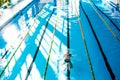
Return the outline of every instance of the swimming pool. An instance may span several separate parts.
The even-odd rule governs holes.
[[[96,8],[90,0],[69,0],[69,2],[59,1],[57,3],[58,8],[52,3],[48,3],[44,5],[40,6],[41,4],[35,2],[30,6],[24,9],[21,14],[17,16],[8,24],[0,32],[0,48],[1,53],[0,72],[1,70],[0,76],[1,80],[57,80],[69,80],[68,77],[72,80],[114,80],[112,79],[119,80],[120,78],[120,60],[119,62],[120,51],[119,38],[120,40],[119,30],[115,28],[115,25],[102,13]],[[64,60],[64,54],[68,52],[73,56],[70,59],[73,67],[69,69],[69,73],[66,68],[67,63],[63,64]],[[104,6],[99,1],[93,0],[98,7],[105,12],[103,9]],[[117,26],[116,20],[109,16],[113,13],[106,14],[111,18]]]

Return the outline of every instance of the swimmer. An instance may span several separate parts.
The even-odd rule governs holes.
[[[70,59],[72,56],[71,54],[67,53],[65,54],[64,54],[63,58],[64,56],[64,60],[62,64],[62,65],[66,64],[66,66],[64,70],[69,69],[73,67]]]
[[[64,64],[66,64],[66,66],[65,70],[67,71],[67,75],[65,76],[67,76],[67,80],[70,80],[70,68],[72,68],[73,67],[70,59],[72,56],[71,54],[68,53],[64,54],[64,56],[65,60],[64,58]]]

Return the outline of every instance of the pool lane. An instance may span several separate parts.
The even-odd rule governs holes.
[[[96,14],[97,15],[98,15],[100,19],[104,24],[106,27],[112,34],[117,41],[120,42],[119,35],[118,34],[120,33],[116,33],[118,32],[114,30],[117,30],[113,28],[115,27],[111,24],[110,23],[106,18],[105,16],[104,18],[102,17],[103,15],[99,13],[99,11],[94,7],[96,6],[92,6],[94,5],[90,2],[91,7],[92,7]],[[111,28],[111,26],[112,26],[112,27]]]
[[[109,19],[112,24],[112,26],[113,24],[115,28],[119,31],[120,31],[120,29],[118,25],[119,24],[117,24],[106,14],[104,13],[106,12],[104,12],[98,7],[97,6],[94,2],[94,1],[91,0],[91,1],[96,8],[106,17],[107,17],[108,21]],[[120,16],[116,14],[118,17]],[[108,4],[107,2],[106,4]],[[118,12],[117,10],[116,12]],[[104,4],[105,4],[105,3],[104,2]]]
[[[18,49],[14,58],[9,65],[6,70],[8,70],[10,65],[12,67],[10,68],[11,70],[9,70],[9,73],[11,73],[12,70],[14,72],[12,72],[13,74],[9,74],[5,76],[2,77],[8,77],[8,79],[10,75],[10,79],[15,79],[16,75],[20,76],[19,75],[19,73],[18,74],[16,73],[19,72],[19,71],[20,70],[22,70],[20,69],[19,68],[22,66],[19,65],[23,65],[22,62],[25,64],[24,62],[26,58],[27,60],[26,55],[27,55],[31,53],[32,52],[32,53],[35,53],[35,46],[36,48],[34,41],[35,43],[34,38],[35,40],[35,36],[32,37],[32,39],[30,37],[32,36],[35,30],[35,29],[38,25],[39,23],[40,24],[40,23],[44,25],[46,22],[42,21],[41,22],[38,20],[37,20],[32,28],[32,29],[29,34],[31,35],[26,37],[28,38],[26,39],[25,40],[21,45],[19,49]],[[48,16],[46,15],[51,14],[45,10],[44,14],[45,13],[47,13],[42,15],[44,16]],[[30,43],[32,47],[33,46],[32,48],[34,49],[32,49],[31,50],[29,46],[30,46]],[[27,52],[26,51],[29,51],[29,48],[31,51],[31,52]],[[39,30],[39,29],[41,25],[40,26],[39,24],[38,30]],[[32,19],[32,22],[34,22],[34,19]],[[17,72],[16,68],[17,70],[17,68],[19,69]],[[24,51],[24,47],[25,48],[25,53]],[[16,57],[17,55],[17,59],[15,60]],[[30,42],[27,40],[31,40]],[[36,34],[34,34],[34,35],[38,35]],[[15,61],[15,63],[14,63],[14,59]],[[17,64],[18,63],[18,65],[14,65]],[[21,48],[22,45],[22,50]],[[13,62],[14,64],[11,63]],[[42,16],[41,14],[40,16]],[[21,57],[22,55],[22,59]],[[33,44],[34,43],[34,46]]]
[[[110,67],[111,67],[113,72],[115,76],[115,78],[118,78],[119,80],[118,73],[115,69],[115,66],[113,62],[115,61],[116,62],[119,64],[118,57],[115,57],[114,53],[117,53],[115,54],[119,55],[119,50],[118,49],[120,46],[119,47],[119,42],[114,41],[116,42],[113,41],[116,39],[112,39],[112,36],[110,37],[111,34],[108,34],[107,28],[106,30],[104,25],[103,24],[105,23],[101,23],[101,19],[97,17],[99,16],[95,14],[97,13],[94,13],[94,11],[91,6],[91,9],[89,5],[88,7],[89,4],[90,6],[89,2],[88,5],[87,2],[83,2],[85,3],[83,5],[86,12],[90,20],[90,22],[91,22],[95,32],[97,34],[98,40],[99,40],[103,50],[106,56],[107,60],[110,65]],[[103,17],[106,21],[109,25],[110,24],[109,21],[106,20],[106,18],[104,18],[104,15]],[[115,27],[112,25],[110,25],[110,27]],[[115,31],[114,31],[115,33],[117,32]],[[88,9],[88,8],[89,6],[89,10]],[[103,36],[104,33],[104,38]]]
[[[85,33],[86,39],[87,45],[88,43],[88,48],[90,55],[92,63],[93,69],[95,75],[95,79],[99,80],[100,79],[110,79],[109,74],[106,69],[106,66],[102,64],[104,64],[103,55],[101,55],[102,51],[101,50],[100,43],[96,34],[94,30],[94,25],[92,25],[92,24],[87,13],[86,12],[83,5],[84,1],[83,4],[81,1],[81,17],[82,15],[81,20],[82,22],[84,27],[83,28]],[[87,22],[89,24],[83,24]],[[91,35],[88,34],[92,33],[91,34]],[[96,58],[93,57],[97,56],[96,57]],[[96,67],[93,66],[96,65]],[[99,72],[99,74],[96,73]],[[86,21],[85,19],[86,16]]]
[[[104,1],[100,4],[96,4],[94,0],[92,0],[95,5],[97,8],[98,9],[99,9],[102,14],[104,14],[108,19],[109,17],[110,22],[111,21],[118,31],[120,31],[120,26],[119,28],[120,24],[119,22],[120,20],[120,12],[116,10],[115,9],[112,5],[111,7],[111,2],[107,1]]]

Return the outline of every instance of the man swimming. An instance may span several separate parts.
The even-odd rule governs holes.
[[[61,67],[63,68],[63,72],[64,70],[66,74],[66,80],[70,80],[70,68],[74,67],[73,66],[70,58],[73,56],[69,53],[65,53],[67,54],[64,54],[63,59],[63,63],[62,61]]]

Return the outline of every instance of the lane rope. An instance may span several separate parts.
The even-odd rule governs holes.
[[[82,3],[79,4],[81,4],[81,8],[87,19],[92,31],[94,36],[96,40],[100,50],[103,58],[108,71],[109,71],[110,75],[112,79],[113,80],[115,79],[115,76],[110,66],[106,56],[101,46],[99,39],[98,39],[96,34],[93,28],[90,20],[88,16],[83,8]]]
[[[11,44],[9,48],[8,48],[0,59],[0,62],[7,54],[7,53],[11,51],[10,49],[12,49],[10,48],[15,46]],[[39,12],[37,16],[36,14],[36,18],[40,17],[39,16]],[[17,38],[21,37],[21,33],[20,33]],[[45,4],[43,4],[42,8],[41,6],[41,11],[42,9],[43,8]],[[30,23],[25,24],[28,25]],[[14,45],[16,41],[17,42],[16,40],[14,43]]]
[[[90,59],[89,52],[87,46],[86,40],[84,34],[84,32],[82,26],[80,15],[79,15],[77,10],[75,0],[74,2],[75,6],[76,14],[78,17],[78,22],[80,27],[81,35],[82,33],[82,38],[84,42],[84,46],[88,60],[89,68],[90,66],[90,71],[92,75],[92,80],[95,80],[94,72],[92,66],[91,60]]]
[[[36,22],[36,20],[34,20],[34,22],[31,26],[30,28],[25,35],[24,38],[23,38],[18,46],[9,60],[2,71],[0,73],[0,78],[4,72],[13,58],[17,51],[20,47],[21,45],[27,37],[29,33],[35,24]],[[40,11],[42,10],[44,6],[43,6]]]
[[[98,15],[105,25],[112,34],[116,40],[120,43],[120,39],[118,37],[113,31],[109,25],[100,14],[95,8],[91,2],[91,0],[89,0],[90,4],[94,10]]]
[[[51,52],[54,40],[54,38],[55,34],[58,21],[58,16],[60,15],[59,12],[59,10],[57,16],[56,14],[57,18],[56,16],[56,22],[54,26],[54,30],[52,34],[52,39],[50,44],[50,48],[48,54],[48,56],[45,68],[43,78],[43,80],[46,80],[46,76],[49,63]]]
[[[48,19],[48,20],[45,26],[45,29],[44,29],[40,39],[39,44],[36,50],[32,61],[27,71],[27,74],[25,80],[27,80],[29,75],[30,75],[31,69],[32,71],[33,64],[38,54],[39,49],[41,45],[41,43],[43,39],[43,37],[46,31],[48,24],[49,21],[54,11],[54,8],[49,18]]]
[[[111,18],[107,15],[99,8],[98,7],[94,2],[93,0],[91,0],[91,1],[96,8],[103,14],[107,17],[105,18],[108,18],[113,25],[114,25],[116,29],[120,32],[120,29],[118,25],[114,23],[115,22],[111,19],[109,19]]]

